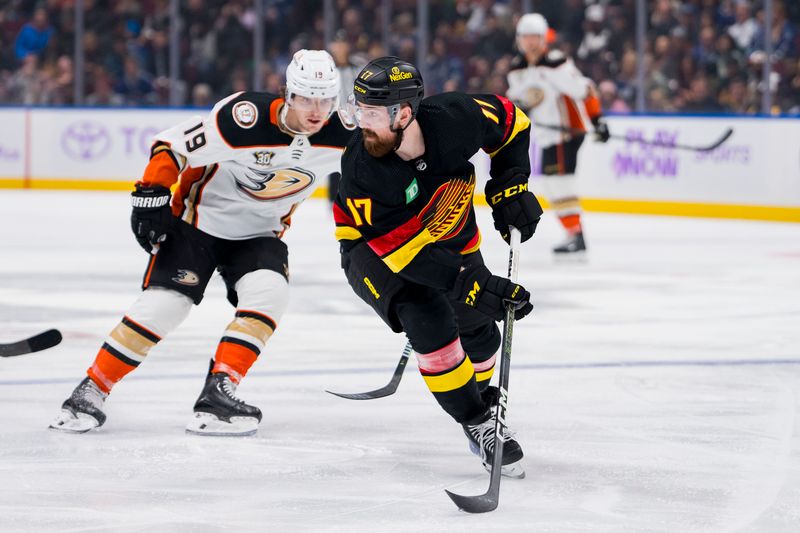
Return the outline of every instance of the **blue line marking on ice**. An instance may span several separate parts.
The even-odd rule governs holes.
[[[659,367],[705,366],[709,367],[720,366],[762,366],[785,365],[800,365],[800,359],[744,359],[740,360],[684,360],[668,361],[664,360],[642,361],[619,361],[580,363],[546,363],[516,364],[512,366],[515,371],[526,370],[549,370],[572,369]],[[262,371],[250,372],[247,376],[270,377],[281,377],[323,375],[374,374],[384,374],[390,376],[394,368],[381,368],[323,369],[313,369]],[[7,385],[44,385],[68,383],[72,383],[83,376],[78,376],[67,378],[58,378],[7,380],[0,380],[0,386]],[[204,377],[199,374],[170,374],[166,375],[142,376],[131,375],[126,381],[140,380],[145,381],[180,380],[187,379],[198,380]]]

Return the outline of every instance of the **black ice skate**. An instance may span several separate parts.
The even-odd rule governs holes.
[[[50,425],[50,429],[71,433],[84,433],[103,425],[107,417],[102,410],[107,394],[100,390],[96,384],[87,376],[73,391],[69,398],[63,402],[61,413]]]
[[[186,432],[199,435],[216,436],[250,436],[255,434],[262,415],[259,408],[247,404],[235,396],[236,385],[226,373],[211,373],[214,362],[212,359],[208,375],[203,389],[194,406],[194,416],[186,428]]]
[[[493,460],[495,444],[495,419],[491,412],[487,412],[483,421],[475,424],[463,424],[463,429],[469,441],[470,449],[474,454],[479,456],[487,471],[491,471],[491,464]],[[508,430],[504,428],[504,437],[502,467],[502,475],[515,478],[524,478],[525,474],[522,462],[523,452],[519,444]]]
[[[586,245],[582,231],[569,236],[567,240],[553,249],[553,253],[559,258],[569,259],[576,258],[576,259],[585,257],[586,249]]]

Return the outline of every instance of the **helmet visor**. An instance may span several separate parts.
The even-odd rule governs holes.
[[[343,111],[347,121],[363,129],[378,129],[389,128],[391,122],[390,111],[393,106],[368,106],[357,102],[354,95],[350,95]]]
[[[314,98],[295,94],[290,99],[289,104],[291,107],[299,111],[305,112],[318,111],[321,115],[328,116],[332,111],[335,105],[336,99],[335,97],[329,98]]]

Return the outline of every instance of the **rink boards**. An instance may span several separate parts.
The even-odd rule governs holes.
[[[757,219],[800,222],[800,118],[760,118],[716,116],[615,116],[607,118],[611,132],[627,139],[601,144],[587,141],[581,151],[579,165],[579,191],[585,209],[594,211]],[[0,133],[0,188],[127,190],[140,175],[148,159],[150,143],[154,134],[192,115],[204,115],[207,110],[179,109],[1,108],[0,119],[5,126]],[[709,145],[730,127],[734,134],[720,147],[709,153],[643,145],[639,140],[656,141],[662,144]],[[488,156],[480,155],[475,159],[479,182],[485,180],[488,173]],[[539,159],[536,146],[531,147],[535,174]],[[534,190],[541,190],[541,177],[532,180]],[[323,182],[316,195],[325,195]]]

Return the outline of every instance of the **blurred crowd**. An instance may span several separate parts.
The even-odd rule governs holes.
[[[651,112],[693,112],[760,113],[763,90],[772,91],[773,113],[800,114],[800,1],[773,0],[773,70],[766,88],[762,78],[765,53],[764,9],[763,0],[647,0],[646,109]],[[179,48],[180,80],[175,88],[181,105],[208,106],[228,94],[250,88],[256,72],[265,91],[279,92],[283,83],[283,72],[293,52],[301,48],[325,48],[322,0],[264,0],[264,62],[253,65],[253,29],[258,20],[251,0],[180,0],[181,21]],[[170,100],[169,0],[84,0],[85,106],[167,106]],[[450,90],[505,93],[508,67],[515,52],[515,24],[522,10],[522,1],[460,0],[429,0],[429,51],[424,69],[427,95]],[[74,0],[5,0],[0,8],[0,104],[71,105],[74,101],[74,61],[75,33]],[[547,18],[555,32],[551,46],[570,54],[584,74],[597,82],[605,110],[624,113],[633,109],[636,97],[635,0],[535,0],[530,3]],[[416,0],[392,0],[389,33],[383,31],[380,0],[333,0],[335,17],[333,40],[328,47],[341,69],[346,87],[367,60],[389,53],[416,62]]]

